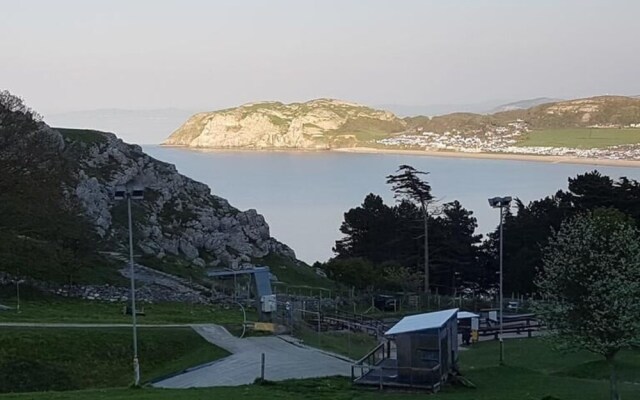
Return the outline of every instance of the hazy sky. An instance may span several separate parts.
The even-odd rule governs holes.
[[[102,108],[167,108],[214,109],[257,100],[299,101],[320,97],[334,97],[370,104],[401,104],[414,105],[481,102],[492,99],[521,99],[545,96],[567,98],[609,93],[640,95],[640,0],[337,0],[121,1],[119,0],[2,1],[0,12],[0,86],[26,98],[30,105],[43,113]]]

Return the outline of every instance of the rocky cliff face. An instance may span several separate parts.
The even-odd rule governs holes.
[[[285,104],[277,102],[253,103],[230,109],[197,114],[193,116],[167,139],[163,144],[207,148],[282,148],[313,149],[323,149],[356,145],[360,142],[402,131],[406,128],[406,123],[390,112],[377,110],[351,103],[328,99],[321,99],[302,103]]]
[[[197,266],[217,266],[236,267],[272,253],[295,258],[293,251],[285,245],[270,237],[269,228],[263,217],[254,210],[240,211],[231,206],[225,199],[211,194],[207,186],[179,174],[174,166],[154,159],[144,153],[139,146],[126,144],[112,134],[96,132],[83,133],[96,136],[91,143],[66,139],[80,148],[74,195],[77,196],[100,236],[108,240],[123,236],[126,226],[124,202],[120,204],[112,200],[115,187],[134,181],[145,187],[145,200],[134,204],[134,220],[136,224],[136,239],[138,248],[146,254],[161,258],[170,255],[184,257]]]

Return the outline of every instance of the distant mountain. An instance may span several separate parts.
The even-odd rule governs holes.
[[[103,109],[79,111],[46,115],[44,120],[51,126],[61,126],[69,128],[90,129],[117,133],[124,140],[131,143],[146,144],[159,144],[172,132],[184,122],[189,116],[194,114],[196,110],[168,108],[166,109],[132,110],[122,109]]]
[[[496,107],[489,112],[491,114],[499,112],[518,110],[527,109],[539,105],[549,103],[553,103],[563,101],[563,99],[550,98],[546,97],[541,97],[539,98],[522,100],[505,104]]]
[[[353,146],[362,143],[374,141],[405,130],[407,123],[390,112],[371,108],[357,104],[331,99],[319,99],[301,103],[284,104],[279,102],[266,102],[246,104],[235,108],[217,111],[200,113],[191,117],[166,140],[163,144],[193,147],[226,148],[260,148],[323,149]]]
[[[491,111],[502,105],[507,101],[504,100],[494,100],[477,103],[459,104],[440,104],[418,105],[384,104],[378,105],[378,108],[390,111],[401,117],[409,117],[421,115],[430,116],[435,116],[459,112],[472,113],[486,113]]]

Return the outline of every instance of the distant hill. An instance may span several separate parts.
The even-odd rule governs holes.
[[[351,146],[362,143],[371,142],[405,130],[407,123],[390,112],[371,108],[362,105],[331,99],[319,99],[301,103],[284,104],[279,102],[266,102],[246,104],[235,108],[217,111],[200,113],[191,117],[166,140],[163,144],[195,147],[228,148],[277,148],[322,149]]]
[[[619,127],[640,123],[640,98],[621,96],[599,96],[588,98],[546,103],[525,109],[518,109],[499,112],[487,115],[467,113],[454,113],[430,118],[422,116],[406,118],[409,130],[442,133],[456,130],[461,133],[471,135],[506,125],[519,119],[531,129],[540,129],[581,128],[593,126],[612,126]]]
[[[382,104],[375,106],[378,108],[388,110],[401,117],[408,117],[420,115],[429,116],[435,116],[453,113],[481,113],[479,114],[491,113],[506,102],[505,100],[493,100],[475,103],[455,103],[447,104],[443,103],[437,104],[415,105],[391,104]]]
[[[559,99],[544,97],[539,98],[522,100],[501,105],[492,109],[489,113],[491,114],[499,112],[518,110],[526,109],[543,104],[552,103],[563,101],[563,99]]]
[[[165,138],[185,121],[189,116],[194,114],[197,110],[168,108],[166,109],[132,110],[126,109],[102,109],[78,111],[45,115],[45,121],[52,126],[61,126],[80,129],[92,129],[109,132],[117,132],[120,137],[127,142],[141,144],[157,144],[162,142]]]

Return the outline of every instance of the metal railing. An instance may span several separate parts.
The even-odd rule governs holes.
[[[439,363],[434,366],[429,368],[387,366],[379,365],[361,365],[355,364],[351,366],[351,370],[352,382],[361,384],[376,385],[380,390],[384,389],[384,386],[393,387],[423,388],[431,390],[435,392],[439,390],[442,383],[447,378],[441,374],[441,366]],[[360,369],[360,377],[356,378],[356,369]]]

